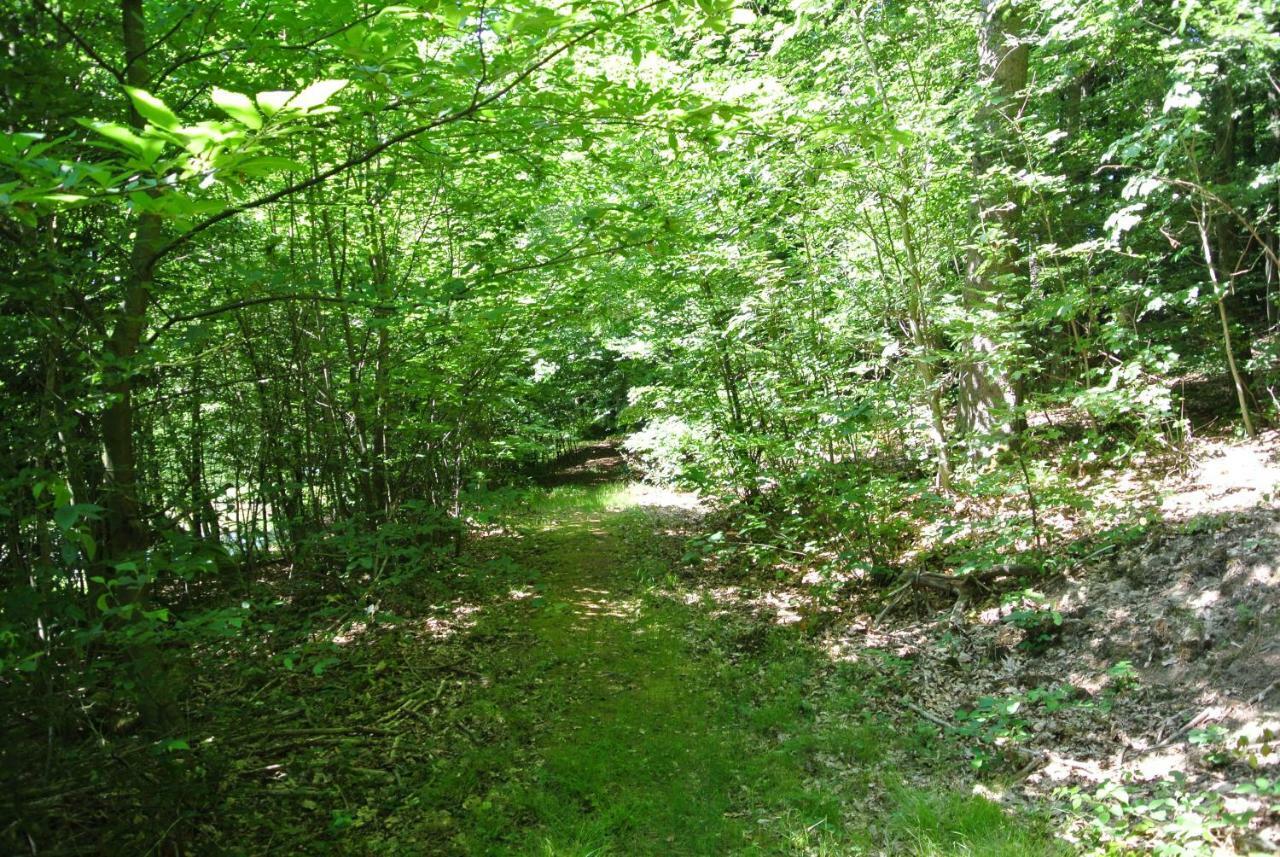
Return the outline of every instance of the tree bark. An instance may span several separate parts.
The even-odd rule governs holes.
[[[137,356],[152,287],[151,263],[161,236],[161,219],[155,214],[141,214],[135,221],[132,247],[126,269],[123,273],[123,296],[107,345],[112,361],[113,378],[108,389],[112,402],[103,414],[101,425],[104,467],[103,503],[107,540],[103,551],[110,560],[125,557],[146,547],[146,531],[140,519],[133,407],[132,403],[134,360]],[[129,84],[141,88],[149,84],[143,56],[146,48],[142,0],[121,0],[122,29]],[[141,131],[145,122],[130,103],[129,124]]]
[[[975,319],[975,329],[968,344],[968,352],[959,368],[959,402],[957,428],[961,433],[989,432],[1008,420],[1020,397],[1010,374],[997,355],[1003,349],[995,333],[1007,314],[1010,279],[1018,275],[1020,264],[1013,228],[1018,206],[1008,189],[986,176],[991,168],[1010,159],[1014,125],[1019,113],[1018,96],[1027,84],[1029,49],[1021,40],[1024,25],[1012,0],[984,0],[978,40],[979,84],[986,89],[984,106],[978,114],[979,138],[973,166],[978,187],[973,214],[975,246],[969,251],[965,302]]]
[[[138,463],[133,401],[134,371],[152,290],[152,268],[163,233],[159,215],[143,213],[135,220],[132,247],[123,277],[123,297],[107,343],[113,377],[108,386],[111,402],[101,417],[104,472],[101,503],[105,527],[104,561],[117,562],[138,556],[148,544],[148,530],[142,519],[137,480]],[[128,650],[139,688],[138,705],[144,725],[160,730],[177,721],[176,699],[160,651],[152,644],[133,644]],[[145,61],[146,33],[142,0],[120,0],[121,20],[127,79],[130,85],[144,89],[150,82]],[[118,600],[144,610],[150,587],[145,583],[132,587],[116,587]],[[128,123],[139,131],[147,124],[130,103]]]

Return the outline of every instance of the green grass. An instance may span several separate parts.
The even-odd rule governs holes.
[[[1025,857],[1064,853],[1036,823],[1010,817],[996,804],[946,787],[955,758],[928,729],[907,735],[867,714],[866,694],[879,692],[878,677],[830,664],[795,632],[720,618],[644,585],[659,550],[648,515],[628,508],[624,487],[552,489],[527,506],[520,523],[536,528],[511,544],[526,575],[538,581],[540,596],[494,608],[473,632],[480,638],[512,638],[519,642],[492,653],[485,672],[493,675],[452,714],[474,737],[424,775],[413,800],[396,813],[400,826],[386,850],[436,843],[427,853],[544,855],[550,857],[621,855],[1014,855]],[[938,766],[939,788],[905,787],[893,760]]]
[[[630,507],[629,489],[626,484],[618,483],[599,486],[580,486],[570,485],[529,492],[525,499],[526,519],[537,522],[559,521],[568,518],[572,519],[594,514],[625,511]]]

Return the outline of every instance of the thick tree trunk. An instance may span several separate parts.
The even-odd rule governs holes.
[[[1007,160],[1019,108],[1018,96],[1026,86],[1029,50],[1021,41],[1022,23],[1014,3],[1009,0],[984,0],[978,43],[980,85],[987,89],[985,107],[979,112],[979,139],[973,164],[978,187],[974,208],[975,247],[969,251],[965,301],[975,320],[975,330],[968,344],[968,352],[959,368],[959,403],[957,428],[961,433],[987,432],[1008,420],[1019,399],[1015,385],[997,353],[1003,348],[995,333],[1006,317],[1010,279],[1017,275],[1020,265],[1013,228],[1017,212],[1017,202],[986,175],[993,166]]]

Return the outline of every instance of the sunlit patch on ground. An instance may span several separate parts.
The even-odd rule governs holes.
[[[1180,484],[1176,483],[1161,505],[1162,514],[1169,521],[1184,521],[1196,516],[1242,511],[1280,501],[1280,431],[1274,430],[1261,434],[1257,439],[1249,441],[1202,440],[1193,443],[1190,454],[1193,463],[1191,475]]]
[[[629,483],[620,496],[620,508],[629,508],[633,507],[681,510],[693,512],[701,511],[704,507],[698,496],[687,492],[682,492],[669,488],[641,483]]]
[[[367,622],[358,621],[350,624],[332,637],[332,642],[337,645],[346,645],[352,642],[368,630],[369,626]]]
[[[510,524],[525,537],[477,545],[485,551],[516,551],[508,573],[536,582],[504,581],[496,590],[503,604],[485,612],[472,632],[451,637],[453,647],[503,645],[505,677],[470,702],[471,724],[490,722],[487,738],[450,761],[469,791],[449,792],[449,832],[461,853],[622,854],[872,854],[877,841],[894,853],[944,855],[991,853],[984,844],[1018,842],[1026,856],[1054,853],[1044,836],[985,800],[962,795],[921,771],[879,765],[901,737],[865,719],[858,689],[838,680],[798,628],[817,605],[810,587],[746,587],[690,577],[680,557],[702,511],[696,497],[648,485],[584,485],[553,485],[528,503]],[[956,835],[932,829],[933,819],[947,829],[981,816],[983,829]],[[533,724],[533,744],[511,743],[517,724]],[[496,782],[490,769],[504,759]],[[912,812],[894,812],[906,800]]]

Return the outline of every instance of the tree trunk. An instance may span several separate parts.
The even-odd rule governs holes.
[[[371,477],[374,506],[370,511],[375,521],[385,520],[390,512],[390,496],[387,471],[391,370],[391,342],[390,337],[392,289],[391,257],[387,249],[385,235],[373,217],[369,221],[370,237],[374,247],[370,260],[373,283],[379,305],[374,311],[373,323],[376,329],[373,399],[370,410],[373,421],[371,447]]]
[[[137,217],[128,265],[124,272],[122,301],[106,347],[112,363],[113,377],[107,388],[112,400],[101,419],[104,475],[101,505],[104,511],[105,537],[103,559],[114,563],[140,554],[148,543],[147,529],[141,518],[137,473],[136,439],[132,396],[134,365],[139,349],[152,289],[152,264],[162,236],[162,224],[158,215],[144,213]],[[177,721],[176,699],[161,654],[154,644],[134,644],[128,648],[139,690],[138,703],[144,725],[160,730]],[[142,0],[122,0],[120,7],[127,80],[133,86],[144,88],[150,83],[145,60],[146,47],[145,24]],[[116,587],[118,600],[144,609],[150,587],[145,583],[131,588]],[[146,123],[130,104],[129,123],[140,131]]]
[[[1008,312],[1009,280],[1017,275],[1020,263],[1013,227],[1018,207],[1009,190],[986,175],[993,166],[1008,160],[1019,108],[1017,97],[1026,86],[1029,50],[1020,40],[1022,29],[1021,17],[1010,0],[984,0],[978,41],[979,84],[986,89],[984,106],[978,114],[979,138],[974,159],[974,173],[978,185],[973,214],[975,247],[969,251],[965,302],[975,319],[975,329],[959,371],[959,404],[957,428],[962,433],[987,432],[1007,420],[1020,399],[1010,374],[996,354],[1004,349],[997,333]]]

